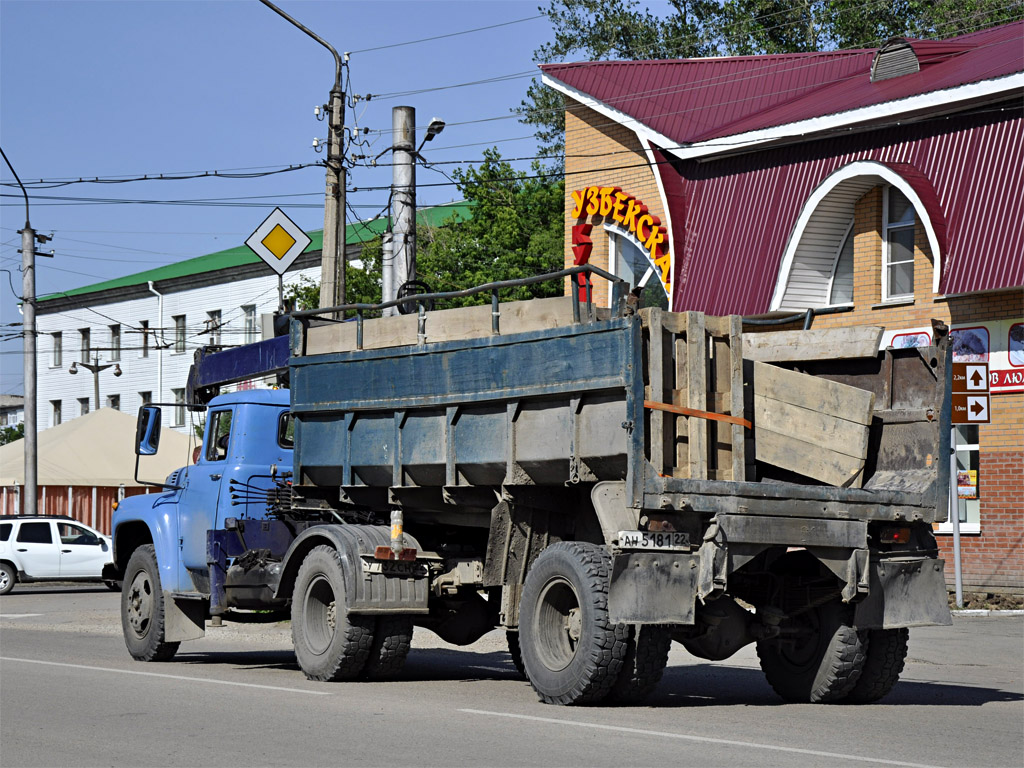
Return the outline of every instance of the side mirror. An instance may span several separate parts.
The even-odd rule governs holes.
[[[157,453],[159,445],[161,426],[161,410],[155,406],[142,406],[139,411],[136,432],[136,455],[153,455]]]

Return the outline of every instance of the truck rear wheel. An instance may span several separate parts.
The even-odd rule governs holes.
[[[846,700],[851,703],[869,703],[877,701],[887,695],[898,680],[903,668],[908,649],[909,630],[905,628],[886,630],[868,630],[868,643],[866,659],[861,675]]]
[[[776,638],[757,642],[757,651],[761,667],[770,685],[786,701],[818,703],[835,702],[844,699],[854,687],[864,667],[866,649],[865,637],[851,626],[851,609],[837,600],[805,612],[783,627],[783,636]]]
[[[527,677],[523,663],[520,643],[519,632],[510,630],[506,632],[506,638],[510,656],[514,666],[523,679],[527,679]]]
[[[292,601],[292,633],[293,645],[300,668],[309,679],[321,681],[351,680],[357,677],[367,663],[373,638],[374,618],[367,616],[349,615],[346,603],[345,579],[341,557],[333,547],[322,545],[314,548],[307,554],[298,571]]]
[[[377,617],[373,640],[370,648],[367,662],[361,675],[368,680],[379,680],[394,677],[402,668],[410,650],[413,632],[413,620],[407,616],[385,616]]]
[[[667,626],[649,625],[642,625],[630,630],[630,638],[622,669],[611,690],[609,699],[616,702],[629,704],[641,702],[655,689],[662,676],[667,663],[672,639],[671,628]]]
[[[154,545],[139,546],[131,555],[125,573],[121,598],[121,616],[123,633],[126,645],[132,657],[142,661],[163,661],[172,659],[181,643],[165,641],[165,623],[164,602]]]
[[[523,589],[520,610],[520,646],[524,666],[528,679],[544,703],[569,705],[599,702],[606,697],[619,676],[627,650],[629,635],[628,625],[609,623],[607,604],[611,562],[610,555],[598,545],[581,542],[561,542],[552,545],[543,551],[529,570]]]

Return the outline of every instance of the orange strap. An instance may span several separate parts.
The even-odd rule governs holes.
[[[739,425],[749,429],[753,428],[751,422],[743,418],[667,404],[654,401],[644,400],[644,407],[649,409],[663,411],[681,415],[697,417]]]

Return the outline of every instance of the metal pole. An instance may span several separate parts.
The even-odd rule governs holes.
[[[394,260],[393,235],[391,231],[387,231],[383,234],[382,241],[381,267],[382,275],[382,304],[395,299],[395,288],[393,280],[393,266]],[[389,307],[383,310],[383,315],[388,316],[397,314],[396,307]]]
[[[35,247],[36,235],[30,224],[28,195],[16,172],[1,148],[0,154],[12,172],[24,195],[26,219],[24,228],[18,232],[22,235],[22,261],[23,282],[22,305],[23,321],[24,415],[24,454],[25,514],[37,515],[37,447],[38,443],[37,426],[37,374],[35,300]]]
[[[959,510],[959,501],[957,487],[956,436],[956,430],[954,426],[951,430],[950,485],[949,495],[950,503],[950,516],[952,521],[953,531],[954,566],[956,607],[963,608],[962,573]]]
[[[416,241],[415,138],[415,108],[406,106],[393,107],[393,184],[392,188],[393,230],[392,288],[396,293],[405,282],[416,278]]]
[[[345,101],[342,86],[342,62],[337,52],[330,44],[269,1],[259,0],[265,5],[277,13],[330,51],[335,61],[335,82],[330,94],[328,123],[329,127],[323,240],[321,274],[320,307],[340,306],[345,303],[345,253],[346,170],[344,164],[343,130]]]
[[[101,407],[100,400],[99,374],[101,370],[109,366],[100,367],[98,360],[98,353],[94,357],[94,363],[91,368],[94,378],[94,388],[95,410],[99,411]]]

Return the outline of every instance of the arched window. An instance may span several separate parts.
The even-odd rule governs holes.
[[[833,306],[849,304],[853,302],[854,223],[851,218],[841,245],[837,251],[829,286],[828,299],[828,305]]]
[[[640,246],[634,238],[616,228],[606,227],[609,237],[609,260],[610,272],[628,282],[631,289],[641,287],[641,305],[668,308],[667,296],[656,269],[649,259],[648,252]]]

